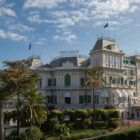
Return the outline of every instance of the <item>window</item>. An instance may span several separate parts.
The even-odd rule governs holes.
[[[91,102],[91,96],[89,95],[80,95],[79,98],[79,104],[90,104]]]
[[[88,99],[87,102],[88,104],[91,103],[91,97],[92,96],[88,95]]]
[[[65,79],[64,80],[65,82],[65,86],[70,86],[71,84],[71,77],[68,73],[66,76],[65,74]]]
[[[109,104],[109,97],[102,97],[101,99],[101,103],[104,104]]]
[[[56,79],[54,79],[54,81],[53,85],[56,86]]]
[[[94,97],[95,104],[99,104],[99,97],[100,96],[96,95]]]
[[[125,85],[127,85],[127,80],[125,80]]]
[[[69,97],[65,97],[65,104],[71,104],[71,98]]]
[[[39,79],[38,82],[38,87],[41,88],[42,86],[42,79]]]
[[[84,86],[84,78],[81,78],[80,81],[80,85],[83,86]]]
[[[55,104],[57,104],[57,96],[47,96],[48,103]]]
[[[84,98],[83,97],[85,96],[79,96],[79,104],[83,104],[84,102]]]
[[[123,85],[123,81],[124,81],[122,76],[121,81],[122,86]]]
[[[51,86],[51,79],[48,79],[48,86]]]
[[[110,76],[110,84],[112,84],[112,76]]]

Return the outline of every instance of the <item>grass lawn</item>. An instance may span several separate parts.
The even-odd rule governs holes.
[[[82,129],[80,130],[73,130],[73,131],[70,135],[70,137],[75,137],[81,135],[91,134],[92,132],[92,134],[98,132],[102,131],[103,130],[105,129],[95,129],[97,130],[91,129]],[[59,138],[60,140],[59,135],[47,135],[47,140],[59,140]]]

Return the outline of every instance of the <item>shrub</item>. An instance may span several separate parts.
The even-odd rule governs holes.
[[[74,123],[74,128],[77,129],[84,129],[85,128],[84,121],[82,120],[76,120]]]
[[[53,129],[53,133],[54,131],[55,133],[58,128],[60,124],[58,120],[54,119],[50,119],[50,123],[49,121],[50,125],[52,131]]]
[[[84,128],[90,128],[91,127],[92,121],[89,119],[84,119]]]
[[[98,109],[97,108],[96,113],[95,117],[96,115],[96,120],[100,121],[103,120],[107,120],[108,119],[108,115],[106,110],[104,109]]]
[[[71,116],[70,117],[70,122],[73,122],[74,121],[76,116],[75,115],[75,111],[73,110],[67,109],[69,110],[66,110],[63,112],[64,116],[67,115]]]
[[[57,129],[57,131],[60,135],[61,136],[70,136],[69,129],[66,125],[65,123],[61,124],[60,124]]]
[[[93,115],[93,109],[87,109],[89,115]]]
[[[32,126],[31,128],[27,130],[23,133],[21,135],[21,140],[39,140],[43,138],[44,136],[40,129],[38,127]]]
[[[107,128],[116,128],[120,126],[120,121],[116,118],[113,118],[109,119],[107,124]]]
[[[120,119],[120,112],[118,110],[114,109],[109,109],[107,112],[109,120],[111,118],[116,118]]]
[[[95,127],[99,128],[103,128],[106,127],[106,122],[104,121],[96,121],[95,123]]]
[[[105,135],[90,139],[91,140],[139,140],[140,138],[140,134],[139,136],[140,132],[140,126],[135,126],[137,127],[127,129],[122,131],[110,134]]]
[[[50,113],[50,118],[55,118],[56,116],[61,123],[62,120],[62,112],[58,110],[52,110]]]
[[[76,119],[81,118],[82,120],[88,117],[88,111],[83,109],[78,109],[75,111]]]

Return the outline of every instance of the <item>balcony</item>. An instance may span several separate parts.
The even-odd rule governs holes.
[[[133,64],[127,64],[123,63],[123,67],[130,67],[135,68],[137,67]]]
[[[77,89],[75,90],[79,89],[78,90],[82,89],[80,90],[84,89],[83,90],[86,88],[84,88],[81,86],[48,86],[44,89],[47,90],[68,90],[66,89],[70,90]],[[88,87],[86,89],[88,89],[88,90],[92,88]]]

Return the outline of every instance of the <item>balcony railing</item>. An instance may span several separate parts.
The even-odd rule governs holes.
[[[47,90],[53,90],[66,89],[83,89],[84,91],[85,87],[84,89],[82,86],[48,86],[44,88]],[[86,89],[87,89],[91,89],[91,87],[86,87]]]

